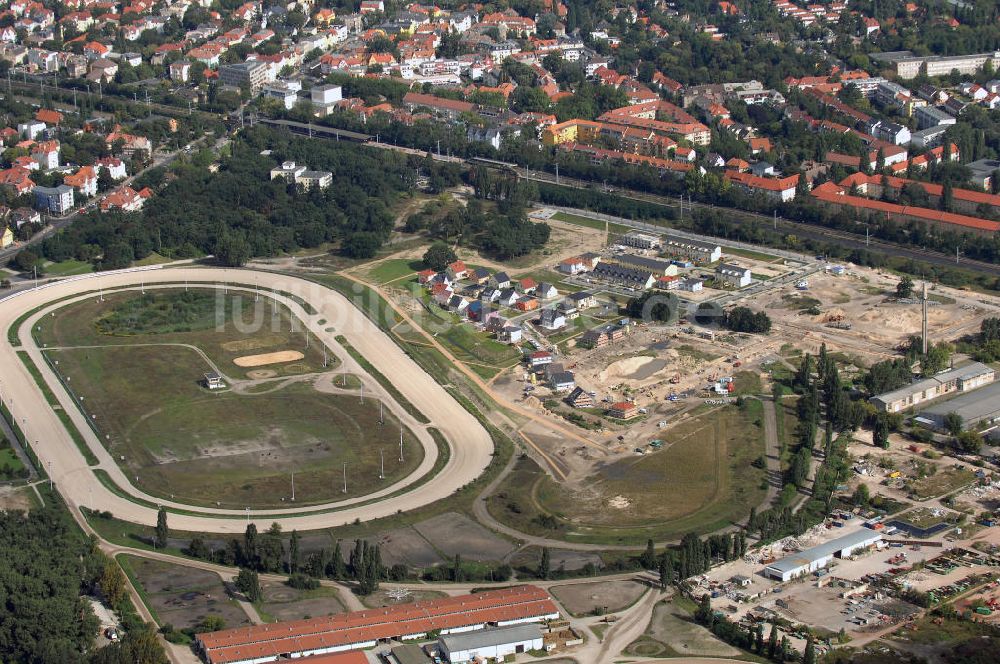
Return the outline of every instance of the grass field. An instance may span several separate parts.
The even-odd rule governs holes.
[[[374,265],[368,270],[367,279],[381,285],[401,279],[407,276],[411,276],[425,267],[421,260],[401,259],[388,259]]]
[[[73,260],[73,259],[60,262],[47,264],[44,268],[46,275],[51,276],[73,276],[93,272],[93,265],[88,262]]]
[[[730,247],[723,247],[723,251],[725,255],[737,256],[764,262],[774,262],[780,260],[779,257],[769,254],[752,250]]]
[[[561,212],[557,212],[551,218],[554,220],[578,225],[599,230],[605,230],[606,225],[604,221],[588,217]],[[624,225],[609,222],[607,225],[611,234],[620,234],[628,232],[630,228]]]
[[[656,539],[680,538],[684,533],[713,531],[743,517],[752,505],[759,505],[766,492],[760,488],[763,471],[750,465],[764,450],[759,402],[750,401],[745,411],[730,407],[688,420],[668,430],[663,438],[669,443],[664,450],[639,457],[628,457],[599,469],[585,485],[571,490],[553,480],[528,459],[522,459],[488,502],[491,513],[497,518],[531,534],[543,534],[567,540],[601,543],[643,543],[649,537]],[[555,516],[559,529],[551,529],[552,521],[541,518],[545,515]]]
[[[388,485],[412,472],[422,458],[422,448],[408,433],[404,440],[404,463],[398,461],[399,424],[387,412],[385,425],[378,425],[379,407],[374,398],[361,403],[358,397],[320,394],[307,383],[298,383],[268,394],[247,395],[230,392],[209,393],[198,381],[208,367],[193,349],[175,346],[120,346],[48,351],[83,402],[116,459],[144,491],[199,505],[274,507],[291,505],[291,473],[295,473],[296,504],[313,504],[342,497],[343,462],[348,464],[349,496],[363,495]],[[385,451],[385,480],[379,480],[380,449]]]
[[[45,317],[33,330],[36,341],[46,347],[104,346],[130,344],[183,344],[193,346],[202,351],[222,373],[232,378],[267,377],[236,365],[233,360],[244,356],[287,350],[298,351],[304,355],[300,360],[256,368],[279,377],[333,370],[340,363],[332,353],[327,353],[327,367],[323,367],[324,357],[323,346],[311,334],[307,344],[306,331],[287,308],[264,296],[255,302],[252,294],[223,293],[204,289],[178,290],[153,290],[144,295],[133,291],[104,294],[103,301],[96,297],[68,305]]]
[[[914,497],[919,500],[924,500],[953,492],[975,481],[975,474],[966,468],[956,467],[944,469],[930,476],[912,481],[909,487]]]

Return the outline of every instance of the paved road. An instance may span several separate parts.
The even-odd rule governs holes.
[[[434,479],[376,503],[349,507],[350,501],[343,501],[341,510],[323,515],[321,506],[250,512],[250,518],[264,529],[276,520],[285,529],[309,530],[346,524],[357,518],[366,521],[408,510],[443,499],[484,472],[494,447],[487,430],[343,295],[304,279],[259,271],[187,267],[125,271],[69,279],[24,292],[0,301],[0,329],[6,330],[23,314],[57,300],[103,289],[167,283],[240,284],[249,289],[260,287],[289,293],[310,303],[317,313],[309,315],[293,300],[275,295],[301,318],[313,334],[342,358],[346,370],[364,374],[333,338],[339,333],[381,372],[391,378],[399,391],[441,431],[453,449],[447,465]],[[42,463],[55,480],[57,487],[72,508],[92,504],[134,523],[154,524],[157,509],[137,504],[103,487],[88,467],[86,461],[5,337],[0,346],[0,391],[14,397],[10,405]],[[26,350],[49,381],[54,393],[74,419],[103,468],[117,480],[123,491],[143,498],[143,492],[127,483],[121,470],[102,447],[65,390],[57,381],[31,340],[29,330],[36,313],[21,324],[21,338]],[[172,529],[206,532],[244,532],[248,519],[244,510],[193,508],[161,499],[145,497],[152,502],[193,512],[169,516]],[[432,464],[437,449],[426,455],[423,465]],[[369,390],[380,391],[380,387],[372,380]],[[383,393],[390,407],[399,407]]]

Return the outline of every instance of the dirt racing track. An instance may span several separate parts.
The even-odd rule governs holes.
[[[262,529],[277,521],[285,529],[309,530],[383,517],[441,500],[479,476],[490,462],[494,446],[487,430],[346,297],[337,292],[304,279],[262,271],[191,267],[139,269],[91,275],[55,282],[0,300],[0,328],[5,332],[17,322],[21,347],[12,347],[5,333],[0,348],[0,389],[14,417],[63,497],[75,508],[83,506],[110,511],[115,517],[138,523],[155,524],[158,504],[172,510],[169,519],[171,529],[223,533],[244,532],[249,519]],[[381,399],[416,434],[424,449],[424,460],[413,474],[374,493],[324,505],[252,511],[195,507],[147,495],[132,485],[100,441],[44,359],[31,334],[32,325],[47,313],[72,301],[95,296],[102,290],[186,285],[263,292],[289,308],[312,334],[326,344],[342,361],[344,369],[362,378],[366,392]],[[68,413],[99,464],[90,466],[16,351],[27,352],[63,408]],[[397,390],[431,422],[425,426],[414,419],[335,340],[340,335],[396,386]],[[439,454],[428,427],[437,428],[447,441],[451,452],[445,467],[428,478]],[[107,488],[92,471],[104,470],[117,488]],[[315,312],[308,313],[300,303],[305,301]]]

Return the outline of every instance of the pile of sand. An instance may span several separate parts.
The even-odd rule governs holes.
[[[285,363],[299,360],[304,358],[304,354],[298,351],[287,350],[268,353],[238,357],[233,360],[234,364],[240,367],[254,367],[280,363]]]
[[[639,356],[626,358],[615,361],[609,365],[596,376],[600,383],[617,382],[621,379],[637,380],[633,377],[638,373],[641,374],[643,368],[652,363],[662,364],[660,368],[650,372],[642,380],[652,378],[665,370],[670,366],[676,364],[679,358],[677,351],[670,349],[660,352],[659,357]]]
[[[630,500],[621,495],[617,495],[612,498],[608,501],[608,505],[613,508],[621,510],[623,509],[627,509],[631,504]]]

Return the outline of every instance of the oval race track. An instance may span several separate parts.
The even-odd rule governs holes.
[[[247,511],[195,507],[144,494],[126,481],[123,471],[112,460],[41,356],[30,335],[30,324],[61,300],[109,289],[169,284],[232,287],[281,291],[309,303],[316,313],[310,315],[292,299],[279,294],[267,294],[290,308],[313,334],[338,355],[347,371],[365,373],[334,339],[340,334],[408,399],[448,441],[451,454],[444,469],[410,489],[403,486],[421,481],[433,464],[436,451],[427,433],[401,410],[372,378],[364,383],[408,422],[425,447],[425,461],[412,476],[376,493],[338,503],[248,512],[250,519],[262,529],[277,521],[284,529],[309,530],[374,519],[423,506],[446,497],[481,475],[491,460],[494,445],[486,428],[342,294],[305,279],[262,271],[192,267],[129,270],[74,278],[23,291],[0,302],[0,328],[6,332],[22,316],[42,307],[19,325],[20,348],[12,348],[5,333],[0,351],[0,393],[62,496],[73,507],[85,506],[110,511],[117,518],[150,525],[157,521],[155,504],[184,512],[169,514],[170,528],[198,532],[243,533],[248,521]],[[91,468],[15,351],[27,351],[101,463]],[[144,506],[105,487],[92,471],[100,467],[113,478],[121,491],[151,504]]]

